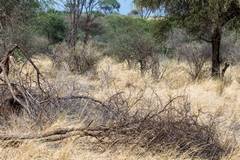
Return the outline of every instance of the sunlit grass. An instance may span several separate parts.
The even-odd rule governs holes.
[[[219,159],[231,159],[236,160],[240,158],[239,136],[240,134],[240,88],[238,66],[232,66],[227,70],[226,75],[222,81],[208,78],[192,82],[189,76],[184,70],[185,63],[167,60],[163,60],[164,68],[162,77],[157,81],[151,78],[150,74],[146,74],[143,78],[138,69],[134,68],[129,70],[126,64],[122,63],[117,63],[109,58],[105,58],[99,63],[97,71],[97,77],[94,78],[85,76],[75,75],[69,71],[67,67],[63,67],[59,69],[54,69],[49,59],[38,60],[37,64],[42,71],[48,71],[43,74],[48,78],[55,88],[60,97],[70,95],[90,95],[103,102],[117,92],[122,92],[122,94],[134,111],[140,107],[144,108],[155,107],[160,103],[164,104],[168,102],[169,97],[182,96],[190,103],[194,113],[200,112],[207,113],[198,119],[206,123],[214,122],[221,138],[220,143],[229,143],[236,147],[228,154]],[[1,143],[0,150],[0,159],[56,159],[60,160],[77,159],[117,159],[187,159],[202,159],[197,155],[191,156],[191,153],[201,149],[196,146],[180,153],[179,148],[167,144],[163,147],[162,151],[157,153],[140,146],[134,145],[117,144],[107,145],[100,143],[97,139],[90,137],[79,137],[75,136],[56,142],[40,142],[36,140],[26,140],[15,143],[5,141]],[[44,125],[40,128],[36,127],[37,123],[32,123],[25,118],[21,118],[14,116],[10,118],[9,125],[5,127],[1,134],[20,134],[38,133],[52,131],[59,128],[82,126],[82,121],[77,118],[73,118],[61,113],[55,121]],[[137,99],[145,100],[146,106],[141,106],[135,105]],[[186,102],[181,99],[173,103],[179,104]]]

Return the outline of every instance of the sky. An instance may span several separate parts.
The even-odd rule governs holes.
[[[120,14],[122,14],[126,15],[131,12],[134,8],[132,1],[134,0],[118,0],[118,1],[121,5],[120,9],[119,10]]]
[[[133,3],[132,4],[133,0],[118,0],[118,1],[120,4],[120,8],[119,10],[120,14],[126,15],[131,12],[134,8]],[[62,1],[66,1],[64,0],[54,0],[60,5],[55,5],[55,8],[61,10],[62,10],[63,6],[61,2]]]

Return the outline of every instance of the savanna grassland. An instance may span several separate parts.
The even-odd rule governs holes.
[[[45,78],[45,82],[41,84],[50,83],[42,87],[52,87],[48,93],[50,97],[44,100],[49,102],[41,106],[46,110],[33,110],[36,114],[34,119],[24,110],[9,112],[2,110],[1,130],[0,137],[1,141],[0,158],[5,159],[239,159],[240,111],[239,107],[240,103],[239,94],[240,90],[239,71],[239,64],[230,65],[223,79],[204,78],[193,81],[186,71],[187,65],[174,59],[161,58],[161,65],[162,77],[155,81],[148,72],[143,78],[137,67],[129,69],[126,63],[117,63],[112,59],[107,57],[100,59],[94,74],[77,75],[71,72],[67,64],[62,63],[61,67],[56,67],[53,60],[47,56],[40,55],[32,58],[35,64]],[[36,76],[33,67],[28,63],[23,66],[21,73],[26,76],[27,73],[34,77]],[[57,97],[60,104],[50,105]],[[65,99],[61,97],[75,97],[74,101]],[[32,87],[38,87],[34,83]],[[27,84],[31,82],[23,81]],[[19,67],[24,64],[20,63]]]
[[[51,0],[0,0],[0,159],[7,160],[23,159],[76,160],[94,159],[99,160],[120,160],[124,159],[139,160],[172,159],[223,160],[227,159],[236,160],[240,159],[240,62],[240,43],[239,39],[240,17],[240,2],[236,0],[183,1],[167,0],[133,0],[133,10],[127,15],[122,15],[118,12],[121,4],[116,0],[75,0],[61,1],[60,11],[53,7],[59,2]],[[153,13],[155,17],[149,18]]]

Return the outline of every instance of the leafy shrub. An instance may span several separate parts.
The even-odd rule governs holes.
[[[152,64],[159,65],[158,58],[157,54],[160,54],[161,48],[154,39],[151,35],[150,30],[152,24],[151,21],[145,20],[140,18],[136,18],[125,16],[116,16],[112,15],[106,17],[105,20],[107,24],[107,30],[109,47],[105,54],[109,56],[113,57],[120,62],[127,61],[130,67],[136,64],[139,64],[141,73],[143,76],[148,69],[152,69]]]
[[[62,16],[61,13],[62,12],[56,11],[53,9],[51,9],[46,12],[42,12],[39,14],[38,21],[38,29],[40,33],[41,34],[45,36],[49,41],[51,43],[58,43],[62,41],[65,37],[65,33],[67,30],[67,24],[64,20],[63,14]]]
[[[38,35],[34,30],[35,29],[28,26],[24,26],[23,28],[15,28],[13,32],[14,35],[11,40],[12,42],[9,44],[17,44],[24,47],[25,50],[27,51],[28,55],[32,55],[36,53],[44,53],[49,51],[48,49],[48,45],[49,43],[47,39]]]

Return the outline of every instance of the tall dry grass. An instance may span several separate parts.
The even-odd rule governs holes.
[[[240,88],[238,65],[232,66],[228,69],[222,81],[209,78],[193,82],[188,73],[183,68],[188,65],[172,60],[162,59],[161,63],[163,75],[158,81],[152,79],[150,73],[142,77],[138,69],[128,70],[126,63],[119,64],[109,58],[101,60],[96,70],[97,74],[94,78],[86,75],[74,75],[67,65],[54,69],[51,59],[36,57],[34,61],[49,81],[52,94],[59,98],[57,108],[46,106],[45,110],[39,113],[38,121],[33,120],[25,115],[21,116],[14,114],[9,115],[6,123],[1,123],[1,135],[40,135],[63,128],[74,128],[80,130],[69,132],[68,137],[64,139],[55,141],[49,141],[40,138],[26,139],[2,139],[0,147],[0,159],[239,159],[240,109],[240,100],[239,96]],[[31,72],[30,66],[25,72]]]

